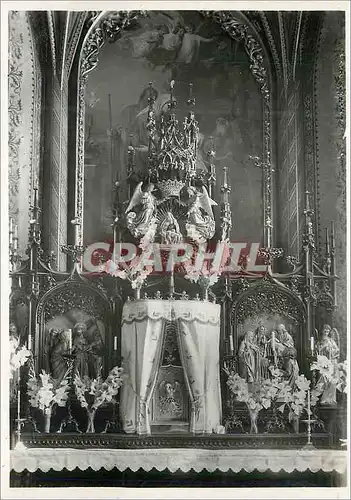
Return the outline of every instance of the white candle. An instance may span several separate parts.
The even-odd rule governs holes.
[[[312,356],[314,353],[314,338],[312,335],[310,339],[311,350]]]
[[[28,350],[30,351],[32,346],[31,345],[31,335],[29,335],[28,338]]]
[[[272,332],[272,348],[275,352],[275,332]]]
[[[18,390],[17,395],[17,417],[19,420],[20,416],[20,390]],[[17,423],[18,425],[20,424],[18,423]]]
[[[12,234],[13,230],[13,220],[14,219],[10,218],[9,223],[9,232],[11,232]]]
[[[117,336],[114,336],[114,349],[116,352],[117,348]]]
[[[18,224],[14,225],[14,238],[18,238],[18,225],[16,225]]]
[[[233,337],[231,334],[229,337],[230,347],[230,351],[233,352],[234,350]]]
[[[307,397],[307,401],[308,417],[309,422],[310,420],[310,390],[308,390]]]
[[[17,250],[18,248],[18,239],[19,238],[15,237],[13,239],[13,250]]]
[[[69,334],[69,350],[71,353],[72,349],[72,330],[70,329],[68,330]]]

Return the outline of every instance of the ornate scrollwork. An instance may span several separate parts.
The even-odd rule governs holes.
[[[39,315],[43,314],[45,323],[50,319],[58,315],[62,315],[73,309],[79,309],[86,312],[87,314],[92,315],[97,319],[103,320],[106,309],[106,302],[96,293],[84,293],[85,291],[79,283],[74,283],[70,282],[69,286],[61,287],[57,292],[52,294],[49,298],[38,306],[37,314]]]
[[[245,50],[250,60],[250,69],[254,77],[259,84],[261,92],[265,100],[270,100],[270,92],[268,80],[268,73],[264,64],[263,51],[258,41],[251,33],[248,25],[234,18],[233,13],[228,11],[202,11],[203,15],[212,19],[221,25],[223,29],[228,35],[236,40],[244,43]]]
[[[299,323],[301,320],[301,308],[296,300],[295,300],[286,293],[284,293],[275,286],[267,283],[254,288],[251,293],[246,293],[242,298],[238,297],[236,306],[233,311],[234,316],[232,321],[238,323],[243,323],[246,318],[250,317],[254,317],[264,313],[284,315],[289,318],[295,323]]]
[[[85,76],[97,66],[98,62],[99,51],[106,42],[106,41],[113,42],[119,37],[123,29],[129,28],[136,22],[138,18],[146,15],[146,11],[115,11],[108,13],[108,15],[101,20],[99,24],[90,34],[82,50],[81,71],[81,76]],[[94,21],[97,16],[93,17]]]
[[[258,250],[258,256],[263,258],[266,265],[271,266],[274,260],[279,258],[283,256],[283,252],[284,253],[282,248],[268,247],[270,248],[268,248],[263,247]]]

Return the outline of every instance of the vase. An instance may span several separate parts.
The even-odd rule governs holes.
[[[138,287],[139,288],[135,288],[135,292],[134,293],[135,299],[139,300],[140,298],[141,293],[141,289]]]
[[[299,432],[299,426],[300,420],[299,416],[293,416],[292,421],[292,426],[295,434],[298,434]]]
[[[257,420],[258,416],[258,412],[257,410],[249,409],[250,419],[250,424],[251,422],[250,429],[250,434],[256,434],[258,433]]]
[[[46,408],[44,411],[44,417],[45,421],[44,432],[46,433],[50,433],[51,416],[52,412],[51,413],[51,408]]]
[[[96,410],[87,410],[88,422],[88,427],[87,425],[86,433],[95,433],[94,421],[96,412]]]
[[[207,301],[208,301],[208,288],[204,288],[204,300]]]

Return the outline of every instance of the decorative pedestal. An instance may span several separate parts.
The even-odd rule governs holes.
[[[158,387],[163,383],[164,389],[163,398],[171,404],[178,405],[183,401],[184,397],[177,399],[176,389],[183,381],[160,379],[159,375],[164,348],[165,334],[169,324],[173,325],[174,340],[177,344],[180,356],[180,363],[183,369],[185,387],[189,400],[190,413],[189,418],[189,432],[196,434],[212,434],[221,423],[221,404],[219,366],[220,306],[212,303],[195,301],[155,300],[148,299],[129,302],[124,305],[122,320],[122,361],[127,377],[121,391],[120,416],[123,423],[123,429],[126,433],[151,434],[151,402],[154,392],[162,394]],[[171,358],[168,366],[172,367],[173,360]]]

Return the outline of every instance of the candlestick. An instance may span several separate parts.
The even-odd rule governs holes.
[[[117,336],[114,336],[114,351],[117,351]]]

